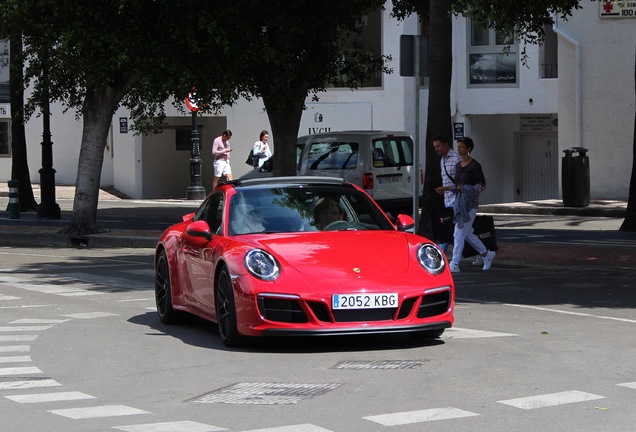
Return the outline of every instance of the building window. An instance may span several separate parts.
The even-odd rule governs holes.
[[[558,37],[551,25],[546,25],[544,28],[544,39],[539,48],[540,70],[540,75],[541,79],[558,78]]]
[[[10,121],[6,120],[0,120],[0,157],[5,156],[10,156],[11,154],[10,129]]]
[[[468,87],[475,87],[489,86],[494,87],[518,87],[518,66],[519,62],[518,47],[513,35],[500,33],[490,29],[486,29],[469,20],[468,43]]]

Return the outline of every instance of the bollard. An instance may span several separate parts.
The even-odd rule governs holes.
[[[19,191],[18,193],[18,180],[8,180],[9,192],[9,203],[7,209],[10,219],[20,219]]]

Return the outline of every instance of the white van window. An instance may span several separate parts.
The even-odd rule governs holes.
[[[308,168],[312,170],[334,170],[353,169],[357,166],[358,150],[358,143],[350,142],[312,142],[308,154]]]
[[[408,137],[388,137],[387,138],[377,139],[373,141],[373,163],[374,167],[388,167],[411,166],[413,165],[413,143]]]

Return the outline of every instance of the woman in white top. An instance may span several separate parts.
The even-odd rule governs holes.
[[[254,167],[256,169],[261,168],[265,161],[271,157],[272,153],[270,147],[268,143],[269,135],[268,131],[264,130],[260,133],[259,141],[256,142],[253,147],[253,153],[258,162]]]

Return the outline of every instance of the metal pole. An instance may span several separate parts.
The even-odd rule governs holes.
[[[420,198],[419,194],[420,184],[420,156],[419,141],[420,129],[419,125],[420,105],[420,93],[419,89],[420,85],[420,36],[415,34],[414,41],[414,80],[415,102],[415,116],[414,151],[414,180],[413,184],[414,189],[413,194],[413,218],[415,222],[414,231],[417,234],[419,222],[419,202]]]
[[[200,144],[197,120],[197,112],[192,110],[192,121],[191,144],[190,173],[190,185],[187,189],[187,200],[200,200],[204,199],[206,194],[202,184],[202,162],[200,158]]]

